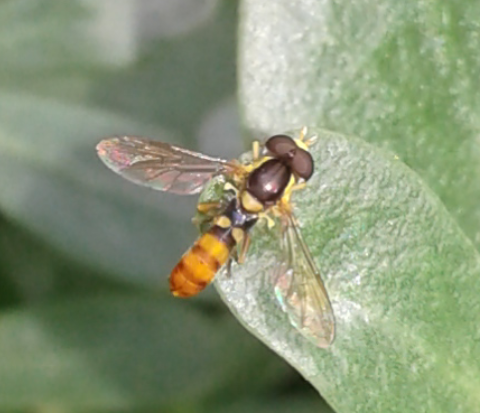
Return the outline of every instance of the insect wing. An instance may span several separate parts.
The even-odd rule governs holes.
[[[284,222],[282,230],[282,248],[283,258],[277,266],[274,273],[275,294],[282,308],[288,314],[291,324],[295,327],[310,341],[319,347],[326,348],[332,343],[334,336],[335,321],[329,298],[309,250],[303,239],[299,230],[295,223],[295,219],[291,213],[285,213],[283,217]]]
[[[101,160],[111,169],[125,178],[138,184],[150,187],[154,189],[180,194],[194,194],[200,192],[207,181],[217,174],[230,172],[233,168],[232,164],[226,161],[165,143],[132,136],[122,136],[109,138],[101,141],[97,146],[97,153]]]

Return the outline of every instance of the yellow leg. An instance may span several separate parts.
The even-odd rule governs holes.
[[[309,138],[309,139],[305,141],[305,143],[307,147],[311,146],[316,143],[317,139],[318,141],[318,137],[319,136],[315,135]]]
[[[298,139],[302,142],[307,134],[308,130],[307,126],[303,126],[300,132]]]
[[[293,192],[294,191],[301,190],[305,188],[306,186],[306,182],[300,182],[300,183],[293,185],[290,190]]]
[[[228,182],[226,183],[225,184],[223,190],[228,192],[229,191],[233,192],[236,196],[238,193],[238,188],[233,185],[229,182]]]
[[[212,210],[217,210],[221,208],[222,207],[222,203],[218,201],[214,201],[216,202],[202,202],[197,204],[197,209],[198,213],[207,214],[214,211]]]
[[[267,214],[263,212],[262,212],[258,214],[259,218],[259,220],[265,220],[269,229],[273,228],[275,225],[275,221]]]
[[[249,234],[245,233],[244,236],[241,246],[237,261],[239,264],[243,264],[245,260],[246,256],[247,253],[250,246],[251,240],[251,236],[250,238]]]
[[[307,147],[311,146],[312,145],[317,141],[318,137],[319,136],[315,135],[311,137],[306,140],[305,139],[307,135],[308,131],[308,127],[307,126],[303,126],[300,132],[299,138],[298,139],[302,142],[304,142]]]
[[[227,262],[226,265],[226,274],[228,279],[231,279],[232,277],[231,267],[232,265],[232,258],[230,257]]]
[[[253,160],[255,161],[259,159],[260,153],[260,146],[258,141],[254,141],[252,144],[252,152]]]
[[[218,200],[213,202],[201,202],[197,204],[197,212],[201,215],[198,215],[192,218],[192,222],[194,226],[199,227],[205,223],[209,222],[224,208],[224,204]]]

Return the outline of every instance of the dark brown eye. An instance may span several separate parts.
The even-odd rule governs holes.
[[[277,135],[270,137],[267,141],[265,145],[269,152],[270,152],[277,157],[282,158],[293,158],[294,154],[297,149],[297,145],[294,140],[290,137],[286,135]]]
[[[264,163],[250,174],[247,183],[247,190],[258,200],[262,203],[270,202],[274,202],[280,199],[290,179],[291,173],[288,166],[279,160],[277,159],[270,159]]]
[[[313,159],[310,153],[298,147],[292,160],[290,160],[289,165],[293,173],[299,177],[302,178],[306,181],[312,176],[314,169],[314,164]]]

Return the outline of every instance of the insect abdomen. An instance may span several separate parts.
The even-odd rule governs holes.
[[[187,298],[197,294],[201,291],[211,282],[218,271],[227,261],[234,244],[231,240],[230,230],[214,226],[211,230],[199,237],[191,248],[184,254],[179,262],[172,271],[170,277],[170,289],[174,296]]]

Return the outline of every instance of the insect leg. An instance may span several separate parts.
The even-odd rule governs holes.
[[[263,221],[262,220],[267,222],[267,225],[269,229],[273,228],[275,225],[275,221],[267,214],[263,212],[262,212],[258,214],[259,220],[259,221]]]
[[[306,187],[306,182],[300,182],[300,183],[293,185],[290,189],[291,192],[303,189]]]
[[[202,214],[209,215],[215,215],[218,211],[218,210],[222,208],[223,204],[221,201],[215,201],[211,202],[201,202],[197,204],[197,211]]]
[[[224,195],[222,199],[215,201],[199,202],[197,205],[197,212],[208,217],[206,219],[213,218],[221,213],[226,207],[230,199],[238,194],[238,189],[229,182],[224,184]]]
[[[319,136],[315,135],[311,137],[304,142],[307,147],[309,147],[316,143],[317,139],[318,141],[318,137]]]
[[[232,183],[228,182],[226,182],[223,189],[225,193],[231,193],[232,195],[237,196],[239,191],[238,192],[238,188],[233,185]]]
[[[232,277],[231,264],[232,266],[232,258],[229,258],[226,264],[226,274],[228,279],[231,279]]]
[[[223,200],[217,201],[201,202],[197,204],[197,213],[191,220],[194,226],[196,226],[202,233],[208,229],[208,228],[213,222],[216,217],[220,216],[226,207],[226,199],[221,199]]]
[[[243,264],[245,260],[249,247],[250,247],[251,239],[250,235],[247,233],[245,233],[240,248],[240,250],[237,261],[239,264]]]
[[[217,201],[213,202],[201,202],[197,204],[197,210],[198,214],[192,218],[192,222],[196,227],[200,228],[205,225],[207,225],[223,210],[225,206],[222,201]]]
[[[253,161],[255,161],[259,159],[260,153],[260,146],[258,141],[254,141],[252,144],[252,151]]]
[[[308,128],[307,126],[303,126],[300,132],[298,140],[301,142],[302,142],[308,147],[312,145],[317,141],[318,137],[319,136],[315,135],[305,140],[306,136],[308,132]]]
[[[307,126],[303,126],[300,132],[298,139],[303,142],[308,131],[308,127]]]

